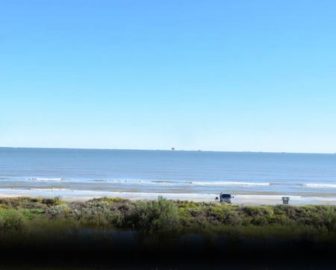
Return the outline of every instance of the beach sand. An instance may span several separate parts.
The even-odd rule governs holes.
[[[200,202],[217,202],[216,198],[218,194],[186,193],[157,193],[135,192],[122,192],[102,191],[82,190],[60,189],[13,189],[7,188],[9,189],[0,189],[0,197],[59,197],[67,201],[83,201],[95,198],[107,197],[118,198],[122,198],[132,200],[154,200],[161,196],[170,200],[180,200]],[[232,204],[245,205],[273,205],[282,204],[282,197],[287,195],[242,194],[233,194]],[[336,205],[336,197],[327,197],[289,196],[290,198],[289,204],[294,205]]]

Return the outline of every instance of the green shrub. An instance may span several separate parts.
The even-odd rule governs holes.
[[[272,207],[264,206],[247,206],[249,207],[245,207],[241,208],[242,214],[245,218],[244,222],[246,226],[247,225],[251,224],[254,225],[263,225],[272,224],[274,220],[273,217],[274,213]]]
[[[58,205],[51,205],[46,209],[44,214],[49,218],[51,219],[64,218],[69,217],[69,214],[70,210],[68,206],[69,205],[64,204],[60,204]]]
[[[63,202],[61,199],[61,197],[57,197],[59,196],[52,198],[45,198],[41,200],[41,203],[46,205],[49,206],[56,206],[64,203]]]
[[[134,228],[142,231],[157,232],[167,232],[177,230],[179,223],[178,209],[176,204],[161,197],[159,197],[157,201],[145,201],[137,202],[133,210],[127,218],[128,225]]]
[[[313,231],[325,234],[336,234],[336,206],[330,206],[241,206],[216,203],[202,203],[182,201],[171,201],[160,198],[154,201],[131,201],[122,199],[108,198],[95,199],[84,202],[64,202],[57,198],[52,199],[32,198],[12,198],[8,199],[0,199],[0,232],[15,231],[20,231],[28,226],[35,226],[39,223],[49,222],[53,224],[58,222],[66,227],[70,224],[76,224],[79,228],[114,229],[128,230],[132,229],[148,233],[148,232],[165,233],[169,232],[190,233],[226,233],[233,228],[254,228],[249,230],[264,232],[271,228],[281,227],[283,232],[287,227],[289,232],[295,227],[297,232],[304,231],[308,234]]]
[[[24,227],[24,219],[22,215],[19,211],[12,209],[11,210],[7,210],[1,211],[0,216],[0,228],[1,232],[17,231],[21,231]]]

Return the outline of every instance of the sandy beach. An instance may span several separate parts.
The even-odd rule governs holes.
[[[83,201],[95,198],[107,197],[118,198],[122,198],[132,200],[155,200],[160,196],[170,200],[194,201],[197,202],[217,202],[216,198],[218,194],[183,193],[166,193],[144,192],[124,192],[102,191],[82,190],[60,189],[9,189],[0,189],[0,197],[8,198],[9,197],[46,197],[50,198],[55,197],[59,197],[67,201]],[[245,205],[275,205],[282,204],[282,197],[288,195],[272,195],[250,194],[233,194],[232,204]],[[303,196],[290,196],[290,205],[336,205],[336,197],[325,197]]]

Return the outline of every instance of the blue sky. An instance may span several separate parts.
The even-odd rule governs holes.
[[[52,1],[40,0],[0,0],[0,146],[159,149],[194,149],[230,151],[330,152],[336,152],[336,2],[332,0],[273,0],[236,0],[232,1],[214,0],[171,0],[167,1],[133,0],[56,0]]]

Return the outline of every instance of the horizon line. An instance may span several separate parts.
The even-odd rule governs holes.
[[[39,149],[62,150],[100,150],[105,151],[103,150],[110,151],[156,151],[179,152],[203,152],[226,153],[249,153],[272,154],[308,154],[315,155],[313,154],[320,155],[336,155],[336,152],[312,152],[278,151],[252,151],[246,150],[242,151],[226,150],[209,150],[203,149],[205,150],[199,149],[177,149],[173,147],[169,149],[143,149],[121,148],[96,148],[74,147],[58,147],[28,146],[0,146],[0,150],[5,148],[10,149]]]

